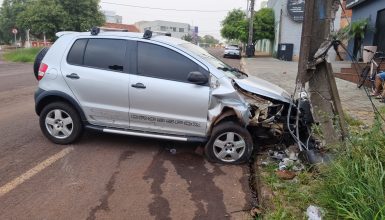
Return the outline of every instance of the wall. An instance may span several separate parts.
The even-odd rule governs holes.
[[[294,44],[293,53],[293,59],[298,60],[299,53],[300,49],[301,36],[302,28],[302,24],[292,21],[288,15],[287,8],[287,0],[270,0],[268,3],[268,7],[274,9],[275,19],[275,39],[273,45],[273,53],[276,54],[277,52],[279,42],[280,43],[289,43]]]
[[[376,24],[376,22],[377,12],[385,8],[385,0],[369,0],[371,1],[366,1],[352,8],[352,20],[353,22],[361,19],[369,18],[369,24],[371,28],[375,28]],[[366,32],[363,44],[365,46],[369,46],[373,45],[374,36],[374,32],[372,31],[368,31]],[[352,53],[354,43],[355,42],[351,41],[349,43],[349,49]]]
[[[301,38],[302,28],[302,23],[294,22],[289,16],[287,10],[287,0],[269,0],[267,7],[274,9],[275,19],[275,39],[273,45],[273,54],[277,53],[279,43],[283,43],[294,44],[293,53],[293,60],[298,60],[300,51]],[[334,29],[337,30],[340,28],[342,10],[340,8],[336,15],[336,18],[334,22]],[[331,60],[335,60],[335,55],[331,54]]]

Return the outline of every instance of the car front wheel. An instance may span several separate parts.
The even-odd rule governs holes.
[[[47,105],[43,109],[40,115],[40,126],[43,133],[48,139],[57,144],[68,144],[72,143],[77,140],[80,136],[83,129],[81,121],[79,116],[76,110],[66,103],[60,102],[56,102]]]
[[[214,127],[210,139],[205,147],[205,153],[209,161],[221,163],[226,164],[238,164],[247,162],[250,158],[252,153],[253,147],[253,142],[250,134],[247,129],[239,125],[238,123],[230,121],[225,122],[221,123]]]

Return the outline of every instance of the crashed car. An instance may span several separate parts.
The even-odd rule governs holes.
[[[43,50],[37,57],[35,65],[39,66],[36,74],[39,84],[35,94],[35,109],[40,118],[39,122],[42,132],[48,139],[57,144],[71,144],[79,138],[85,128],[107,133],[189,142],[197,142],[205,144],[205,154],[210,161],[231,164],[243,163],[249,160],[255,147],[261,140],[274,138],[282,140],[293,122],[295,115],[291,116],[290,111],[295,112],[298,101],[293,101],[288,93],[279,87],[268,82],[248,75],[223,63],[198,46],[176,38],[160,35],[152,36],[152,32],[148,31],[144,34],[124,32],[100,32],[93,29],[92,33],[66,32],[57,33],[58,38],[49,50]]]

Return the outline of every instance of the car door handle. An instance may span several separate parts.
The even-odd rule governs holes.
[[[75,79],[79,79],[80,78],[76,73],[72,73],[68,75],[65,76],[68,78]]]
[[[141,89],[145,89],[147,87],[142,83],[138,83],[130,85],[135,88]]]

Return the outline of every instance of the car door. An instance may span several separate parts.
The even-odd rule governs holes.
[[[137,65],[137,74],[132,76],[129,89],[130,107],[130,128],[137,130],[152,131],[160,133],[175,134],[198,136],[205,136],[206,129],[210,89],[208,85],[199,85],[191,83],[187,79],[189,73],[195,71],[201,72],[209,76],[209,74],[205,67],[191,59],[185,54],[169,46],[148,42],[138,42]]]
[[[128,72],[129,62],[126,62],[126,51],[130,48],[136,48],[136,43],[121,39],[92,38],[88,39],[77,39],[69,52],[67,58],[63,60],[61,68],[65,80],[74,94],[82,108],[88,120],[91,124],[106,126],[128,128],[129,124],[128,111],[129,113],[128,90],[130,79]]]

